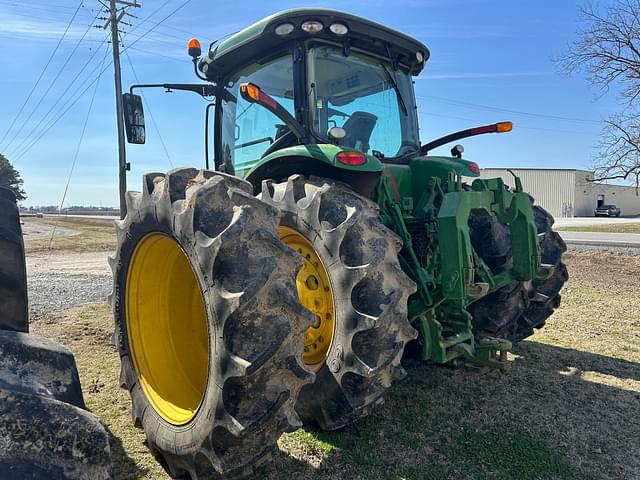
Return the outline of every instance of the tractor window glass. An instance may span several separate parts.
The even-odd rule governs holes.
[[[248,172],[264,155],[269,153],[274,142],[288,133],[288,129],[278,117],[260,105],[246,101],[240,96],[239,89],[240,84],[250,82],[258,86],[264,92],[272,97],[293,115],[294,111],[293,94],[293,66],[291,56],[288,55],[267,63],[250,65],[233,76],[227,83],[226,91],[222,103],[223,114],[222,127],[222,161],[225,171],[244,177]]]
[[[411,79],[409,75],[379,60],[355,53],[345,56],[342,50],[331,46],[318,46],[311,49],[309,65],[309,90],[314,129],[321,138],[327,138],[327,131],[333,127],[342,127],[346,132],[346,137],[341,141],[341,145],[371,154],[375,153],[379,156],[393,157],[416,149],[419,143],[417,131],[417,121]]]

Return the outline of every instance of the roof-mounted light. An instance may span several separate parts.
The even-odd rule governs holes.
[[[319,21],[313,20],[309,20],[311,21],[306,21],[301,25],[301,29],[306,32],[314,34],[319,32],[324,28],[323,24]]]
[[[278,25],[275,29],[275,33],[280,36],[284,36],[288,35],[293,32],[294,28],[295,28],[293,24],[291,23],[285,23]]]
[[[346,35],[349,31],[347,26],[343,24],[339,23],[332,23],[329,28],[332,33],[339,36]]]
[[[199,41],[195,38],[193,38],[188,41],[188,53],[191,57],[196,58],[200,57],[201,53],[201,45]]]
[[[422,63],[424,60],[424,55],[421,51],[417,51],[415,55],[416,56],[416,60],[420,63]]]

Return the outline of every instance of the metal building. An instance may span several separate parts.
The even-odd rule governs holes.
[[[635,187],[597,183],[593,182],[594,172],[585,170],[569,169],[543,169],[515,168],[510,170],[521,178],[524,189],[533,196],[538,203],[556,217],[593,216],[595,208],[602,204],[616,204],[621,210],[623,215],[640,215],[640,198],[637,194]],[[481,178],[488,178],[501,177],[507,185],[513,186],[513,175],[506,168],[487,168],[481,170]]]

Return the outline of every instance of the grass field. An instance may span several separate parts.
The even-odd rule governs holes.
[[[583,226],[561,227],[557,228],[557,230],[562,231],[589,232],[623,233],[636,233],[640,234],[640,223],[620,223],[618,224],[609,224],[597,225]]]
[[[562,306],[551,318],[547,327],[514,349],[512,369],[507,373],[478,374],[470,371],[411,362],[407,364],[408,377],[391,387],[384,404],[363,420],[342,432],[323,433],[304,428],[280,438],[280,452],[273,465],[263,468],[260,478],[271,480],[286,478],[307,479],[525,479],[640,479],[640,329],[640,257],[586,252],[566,255],[571,278],[564,289]],[[146,449],[143,433],[132,426],[128,393],[118,388],[119,360],[110,338],[113,330],[111,312],[105,303],[93,303],[35,320],[31,332],[46,335],[65,343],[75,352],[88,408],[101,417],[110,434],[115,478],[168,478]],[[96,235],[91,246],[105,245],[113,240],[101,240],[92,228],[77,226],[83,234],[61,240],[63,249],[80,248],[82,237]]]
[[[51,250],[59,251],[78,252],[115,250],[116,244],[115,231],[112,220],[102,219],[92,219],[73,217],[46,217],[42,219],[30,218],[24,218],[25,224],[35,222],[51,227],[60,227],[78,231],[79,235],[55,237],[52,242],[47,238],[25,241],[26,255]]]

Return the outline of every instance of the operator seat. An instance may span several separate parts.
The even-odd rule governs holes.
[[[346,133],[344,139],[340,142],[342,146],[346,146],[366,153],[369,149],[369,143],[372,132],[377,122],[378,117],[370,113],[361,111],[355,111],[342,126]]]

